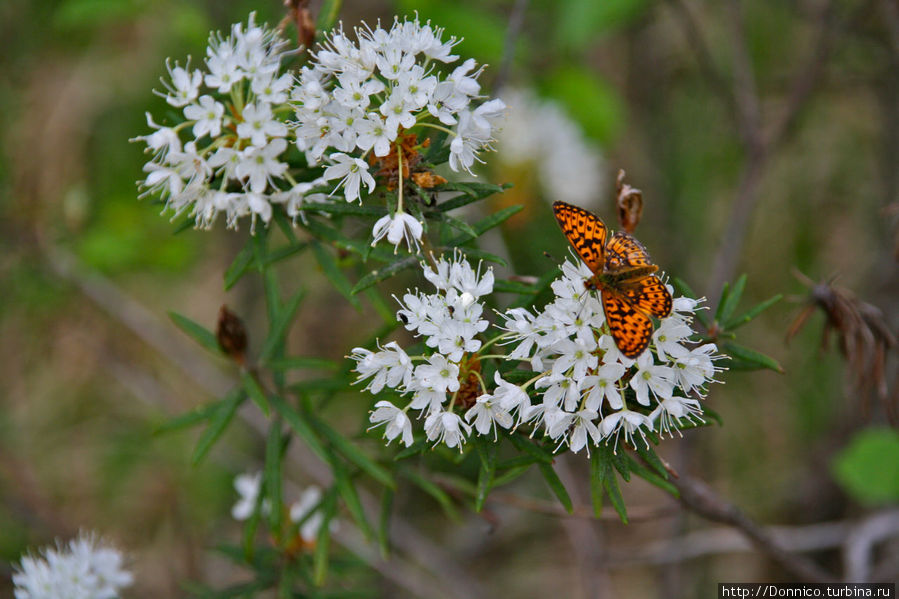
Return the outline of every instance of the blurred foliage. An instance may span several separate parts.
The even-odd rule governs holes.
[[[899,503],[899,433],[892,429],[880,429],[872,428],[856,434],[845,449],[836,455],[832,466],[835,477],[843,488],[856,500],[865,504],[881,505]]]
[[[260,21],[280,21],[281,1],[7,0],[0,3],[0,123],[3,157],[0,163],[0,270],[6,291],[0,299],[0,497],[0,559],[15,560],[25,548],[94,527],[127,548],[141,569],[132,597],[179,596],[183,579],[228,583],[242,580],[231,564],[204,552],[212,538],[240,543],[239,527],[229,519],[234,473],[257,468],[266,443],[250,430],[232,430],[196,469],[189,462],[200,433],[180,432],[155,440],[151,430],[168,417],[213,400],[193,377],[194,364],[177,364],[51,267],[47,249],[58,247],[76,258],[87,274],[99,272],[178,334],[164,319],[169,308],[211,329],[219,306],[226,301],[247,316],[248,328],[262,327],[265,305],[244,280],[223,291],[221,273],[234,259],[248,231],[184,232],[176,236],[156,204],[134,198],[144,156],[126,139],[146,133],[145,111],[161,114],[165,103],[149,93],[165,70],[165,58],[201,57],[207,34],[258,11]],[[701,70],[671,2],[643,0],[534,0],[529,3],[506,84],[531,88],[559,103],[607,153],[607,187],[596,190],[593,209],[613,221],[612,184],[616,168],[624,167],[647,201],[638,235],[664,270],[687,281],[701,295],[714,292],[705,285],[747,157],[727,108]],[[840,24],[824,77],[785,145],[768,163],[739,271],[749,275],[742,306],[802,291],[789,272],[793,265],[817,278],[839,272],[843,284],[883,310],[895,329],[899,296],[887,205],[896,201],[895,145],[899,96],[896,53],[876,3],[836,2],[835,17]],[[860,503],[881,505],[899,502],[896,434],[886,430],[864,431],[883,414],[862,415],[844,389],[841,363],[834,353],[819,355],[821,314],[787,348],[782,341],[794,308],[786,300],[769,309],[742,332],[748,345],[776,358],[786,374],[728,372],[708,403],[726,423],[662,456],[686,471],[703,473],[759,519],[789,524],[845,518]],[[431,535],[489,590],[502,594],[576,593],[558,582],[575,560],[555,518],[505,510],[492,536],[465,512],[445,527],[434,521],[440,509],[459,512],[455,500],[440,487],[424,484],[391,497],[392,505]],[[780,114],[796,73],[813,44],[816,21],[806,3],[742,2],[750,56],[766,119]],[[490,65],[481,81],[487,91],[501,67],[512,0],[347,1],[340,18],[348,25],[415,11],[464,40],[457,50]],[[304,258],[281,266],[286,279],[304,282],[309,291],[287,340],[293,354],[340,361],[363,329],[391,314],[393,306],[355,309],[327,283],[327,264]],[[495,239],[516,274],[541,274],[567,250],[546,201],[525,173],[495,170],[489,180],[516,184],[507,194],[525,207]],[[732,83],[733,29],[722,3],[689,1],[725,83]],[[689,581],[680,596],[708,596],[707,582],[735,572],[733,563],[721,557],[676,566]],[[657,597],[665,589],[654,567],[615,570],[613,580],[622,597]],[[603,527],[611,549],[658,537],[659,521]],[[359,396],[351,396],[322,415],[340,431],[358,430]],[[628,501],[660,506],[664,493],[632,483],[619,489]],[[741,556],[738,571],[747,578],[770,579],[780,575],[760,560]],[[551,500],[552,492],[538,475],[517,480],[515,489]],[[474,479],[491,458],[471,457],[458,470]],[[617,493],[611,486],[594,492],[614,507]],[[315,379],[314,373],[291,373],[288,385]],[[421,283],[402,272],[391,288]],[[381,597],[396,593],[386,582],[373,582]],[[221,554],[242,560],[239,548],[221,547]],[[309,475],[292,470],[287,476],[305,485]],[[348,562],[347,575],[371,581]],[[577,471],[588,481],[588,463]]]

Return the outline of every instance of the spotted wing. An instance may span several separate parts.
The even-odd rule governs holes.
[[[622,231],[618,231],[612,237],[606,247],[605,258],[605,269],[612,271],[625,267],[651,266],[652,262],[647,251],[639,241],[627,233]]]
[[[672,297],[662,280],[655,276],[649,276],[630,283],[625,283],[618,291],[625,296],[629,303],[640,311],[658,318],[664,318],[670,315],[672,307]]]
[[[631,304],[630,300],[619,291],[607,288],[602,290],[602,302],[607,322],[614,342],[623,355],[632,359],[637,358],[646,349],[649,344],[653,330],[653,325],[650,317]]]
[[[554,214],[563,232],[571,245],[592,272],[599,273],[603,272],[604,258],[604,249],[607,229],[602,220],[590,212],[576,206],[562,202],[555,202],[553,206]]]

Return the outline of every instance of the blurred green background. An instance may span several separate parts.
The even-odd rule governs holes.
[[[251,279],[224,293],[221,277],[249,230],[173,233],[174,226],[150,203],[136,198],[144,155],[128,139],[148,132],[144,113],[164,114],[165,103],[153,94],[167,58],[202,57],[209,30],[226,29],[255,9],[259,21],[278,22],[284,14],[280,1],[6,0],[0,4],[0,131],[0,278],[0,561],[15,561],[24,549],[85,528],[97,530],[127,550],[137,581],[127,597],[175,597],[185,578],[224,583],[242,575],[207,549],[219,541],[240,539],[240,528],[230,517],[233,475],[257,468],[263,442],[251,429],[232,431],[206,464],[192,469],[189,458],[196,432],[155,439],[151,430],[167,417],[201,403],[224,384],[228,366],[199,354],[165,317],[171,309],[212,327],[220,304],[227,303],[253,326],[262,323],[264,308]],[[663,444],[662,451],[677,468],[703,478],[762,522],[797,526],[858,516],[871,506],[899,503],[896,436],[884,428],[859,438],[860,431],[884,424],[883,408],[854,391],[836,349],[820,352],[822,314],[816,313],[789,346],[783,340],[807,290],[790,271],[795,267],[815,279],[838,275],[838,283],[880,309],[893,332],[899,315],[899,279],[893,254],[899,170],[899,32],[890,2],[760,0],[739,3],[764,132],[789,110],[795,84],[815,64],[813,87],[783,139],[754,174],[759,190],[736,273],[748,273],[746,306],[782,292],[797,299],[779,303],[742,332],[741,341],[780,360],[786,374],[725,372],[707,401],[725,423]],[[614,223],[614,175],[620,167],[644,194],[644,219],[637,233],[661,267],[710,297],[711,271],[750,157],[725,97],[738,85],[739,44],[728,3],[692,0],[507,0],[345,1],[341,16],[347,25],[414,12],[464,39],[456,52],[490,65],[480,81],[489,94],[499,72],[505,73],[503,92],[521,89],[567,113],[602,158],[589,207]],[[431,501],[410,491],[396,499],[422,533],[444,548],[481,596],[599,596],[594,579],[600,571],[613,597],[708,597],[718,580],[784,580],[785,574],[753,553],[729,552],[663,565],[627,561],[648,544],[706,524],[671,511],[627,526],[608,520],[591,526],[599,553],[583,565],[584,549],[560,517],[509,509],[494,526],[474,514],[449,523]],[[482,177],[516,186],[493,204],[520,203],[527,206],[492,243],[505,251],[518,275],[540,275],[567,250],[548,209],[553,193],[540,185],[529,166],[489,154]],[[338,360],[353,346],[369,315],[357,313],[330,288],[313,262],[303,258],[281,267],[313,290],[292,331],[291,350]],[[636,481],[624,490],[629,507],[639,512],[673,505],[658,490]],[[538,479],[522,481],[513,491],[550,498]],[[818,50],[824,4],[827,56],[819,64],[806,62]],[[391,583],[372,577],[374,596],[397,596]],[[509,37],[510,17],[523,8],[520,34]],[[838,568],[838,547],[815,554]],[[10,594],[9,566],[3,566],[0,595]],[[299,469],[289,474],[299,486],[313,480]],[[694,26],[706,40],[703,54],[692,41]],[[895,539],[881,552],[899,554]],[[367,405],[348,417],[357,425]],[[541,152],[564,151],[547,142]]]

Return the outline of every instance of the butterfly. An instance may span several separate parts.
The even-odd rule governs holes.
[[[586,288],[600,291],[602,304],[611,335],[620,352],[628,358],[636,358],[648,347],[654,326],[651,317],[664,318],[672,312],[672,297],[662,280],[654,274],[659,268],[651,262],[647,252],[640,242],[626,232],[618,231],[606,242],[607,228],[601,219],[592,213],[576,206],[557,201],[553,205],[554,214],[568,241],[594,275],[584,283]]]

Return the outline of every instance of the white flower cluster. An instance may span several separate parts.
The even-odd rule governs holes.
[[[323,184],[323,180],[296,183],[290,175],[284,155],[288,147],[289,130],[283,119],[291,112],[287,102],[294,78],[280,72],[285,43],[269,27],[256,25],[252,13],[247,25],[234,24],[228,37],[216,32],[209,37],[204,69],[190,70],[190,62],[183,66],[168,64],[169,80],[162,80],[166,92],[159,92],[171,106],[182,110],[185,121],[173,127],[157,125],[147,113],[148,125],[155,131],[134,140],[145,142],[152,157],[144,168],[148,176],[140,183],[145,194],[158,194],[176,215],[188,211],[199,228],[210,228],[220,213],[225,212],[228,226],[235,227],[242,216],[260,217],[267,224],[272,217],[272,203],[286,204],[287,214],[296,217],[303,201],[320,201],[325,196],[309,193]]]
[[[299,499],[291,504],[289,508],[289,515],[291,522],[299,525],[298,533],[303,542],[308,545],[312,545],[316,542],[324,517],[319,507],[322,499],[322,493],[320,488],[314,485],[310,485],[303,490]],[[232,516],[235,520],[242,521],[249,519],[252,515],[255,509],[261,489],[262,472],[239,474],[234,481],[234,487],[240,497],[232,508]],[[269,500],[265,499],[261,505],[262,514],[268,514],[271,508]],[[336,521],[331,521],[332,530],[336,525]]]
[[[573,121],[558,104],[550,100],[542,100],[527,91],[513,90],[503,94],[509,107],[508,116],[497,138],[498,159],[504,164],[534,168],[540,185],[547,197],[554,200],[586,206],[596,203],[599,196],[598,191],[604,189],[603,160],[599,149],[587,140],[578,124]]]
[[[428,128],[444,131],[451,137],[449,163],[451,170],[470,172],[480,150],[490,147],[497,122],[506,107],[498,98],[473,105],[481,96],[477,79],[481,72],[473,59],[466,60],[445,77],[432,67],[433,61],[449,64],[459,59],[450,52],[457,41],[455,37],[443,42],[443,30],[416,20],[395,21],[390,29],[355,28],[355,43],[340,29],[335,30],[315,55],[311,66],[303,68],[291,96],[296,108],[295,130],[299,149],[304,152],[309,164],[328,163],[323,179],[337,181],[348,202],[360,199],[363,186],[371,193],[377,185],[365,158],[387,159],[399,179],[408,178],[415,156],[405,155],[403,132]],[[373,232],[376,242],[385,236],[396,246],[405,238],[410,249],[420,241],[423,226],[403,210],[403,185],[400,181],[398,201],[390,216],[378,221]]]
[[[119,550],[100,544],[95,535],[82,533],[63,547],[45,547],[39,555],[23,556],[13,575],[16,599],[58,599],[62,598],[85,599],[113,599],[119,596],[120,590],[131,585],[133,581],[133,575],[123,568],[123,557]]]
[[[478,434],[488,434],[494,421],[482,422],[481,412],[497,409],[495,405],[480,398],[485,387],[480,375],[480,363],[474,354],[482,348],[482,341],[476,337],[487,329],[488,322],[482,318],[484,307],[478,300],[493,291],[494,278],[492,268],[482,272],[474,267],[458,252],[451,261],[441,258],[436,264],[436,270],[424,266],[424,276],[437,288],[435,293],[410,292],[404,295],[397,315],[407,328],[423,338],[427,347],[435,350],[430,355],[410,356],[395,342],[390,342],[376,352],[356,347],[350,357],[357,361],[359,381],[369,380],[365,389],[376,395],[386,388],[394,389],[401,395],[412,395],[406,407],[399,408],[387,400],[377,402],[370,418],[374,426],[386,424],[385,435],[389,442],[399,436],[407,447],[414,442],[408,411],[416,410],[425,418],[424,429],[429,441],[445,443],[449,447],[461,447],[471,430],[470,421],[474,419]],[[503,426],[509,427],[513,422],[507,414],[494,419]],[[464,420],[456,410],[467,409]]]
[[[542,402],[518,412],[519,419],[544,429],[546,435],[576,452],[588,445],[590,439],[596,444],[621,437],[632,446],[638,436],[644,444],[647,431],[670,435],[688,422],[702,422],[702,408],[697,398],[704,396],[706,385],[714,380],[717,347],[711,343],[698,346],[687,339],[694,333],[690,323],[698,301],[683,297],[675,298],[671,315],[663,319],[653,334],[650,347],[634,360],[623,357],[610,335],[597,293],[585,289],[585,282],[593,274],[580,261],[564,263],[562,276],[551,284],[556,298],[536,315],[522,308],[507,311],[505,328],[516,345],[508,358],[529,361],[533,369],[544,374],[534,384],[542,395]]]

